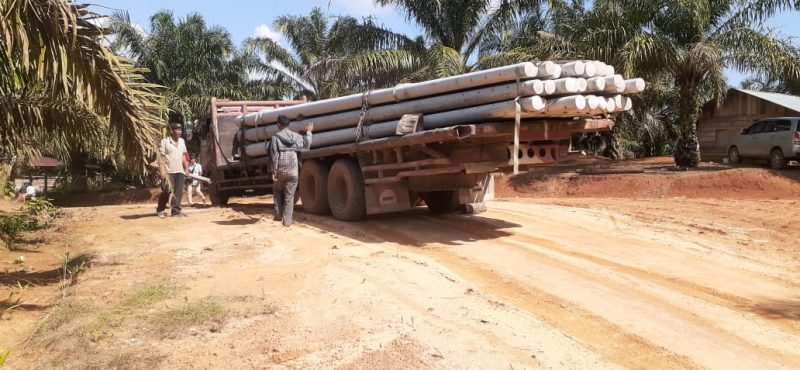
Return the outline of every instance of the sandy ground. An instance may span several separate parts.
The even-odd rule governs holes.
[[[229,208],[189,209],[190,218],[153,218],[151,204],[69,209],[69,221],[46,237],[46,247],[0,255],[0,298],[22,295],[24,306],[8,310],[0,321],[0,348],[12,348],[6,368],[187,368],[214,369],[287,368],[398,369],[421,368],[511,369],[694,368],[745,369],[800,368],[800,235],[797,218],[800,201],[789,199],[733,200],[675,197],[505,199],[489,203],[489,211],[478,216],[434,216],[422,208],[406,213],[374,217],[354,224],[299,213],[295,226],[286,230],[266,216],[270,199],[239,199]],[[211,297],[224,302],[225,311],[209,323],[202,320],[175,327],[157,319],[161,314]],[[74,256],[87,252],[85,270],[61,289],[58,258],[66,248]],[[141,288],[160,283],[175,287],[167,296],[121,310],[120,304]],[[50,333],[42,330],[43,319],[53,319],[67,305],[83,308]],[[16,273],[10,259],[24,253],[34,272]],[[238,310],[255,302],[275,309]],[[23,290],[14,284],[22,279],[32,284]],[[106,318],[121,312],[117,322]]]

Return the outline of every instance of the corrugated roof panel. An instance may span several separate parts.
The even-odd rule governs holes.
[[[784,107],[788,109],[793,110],[800,113],[800,97],[786,94],[766,92],[750,90],[740,89],[734,89],[744,93],[770,102]]]

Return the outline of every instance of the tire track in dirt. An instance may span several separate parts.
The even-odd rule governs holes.
[[[494,269],[485,266],[478,262],[454,255],[447,250],[433,246],[412,247],[421,244],[421,240],[417,240],[385,223],[376,223],[370,222],[373,233],[378,239],[388,239],[398,242],[402,250],[425,255],[459,274],[461,278],[477,286],[482,291],[506,301],[564,331],[566,335],[589,346],[604,358],[628,368],[689,369],[700,367],[686,356],[679,355],[663,347],[656,345],[642,337],[628,332],[621,327],[582,308],[573,305],[551,294],[527,284],[507,278]],[[631,356],[631,354],[642,354],[642,356]]]
[[[609,259],[592,252],[582,253],[580,247],[572,241],[558,237],[554,239],[545,240],[539,238],[528,230],[522,229],[516,235],[524,235],[532,241],[567,254],[593,261],[639,277],[652,276],[659,283],[693,296],[711,301],[720,305],[740,310],[760,310],[761,303],[748,297],[718,290],[713,288],[709,285],[702,285],[676,276],[659,273],[657,269],[646,269],[632,266],[623,262],[616,262],[612,260],[627,261],[617,255],[609,254]],[[749,261],[744,267],[753,265],[749,262],[757,262],[762,266],[769,266],[768,270],[760,269],[739,271],[751,277],[750,285],[760,286],[764,284],[753,284],[753,282],[767,281],[783,288],[784,292],[790,295],[795,292],[800,292],[800,283],[793,273],[793,269],[777,263],[771,258],[751,258],[760,256],[750,256],[732,252],[726,247],[717,246],[714,241],[696,236],[690,243],[701,245],[705,244],[708,250],[697,256],[701,258],[713,260],[713,256],[721,254]],[[776,317],[776,315],[765,315],[764,319],[774,324],[778,324],[790,331],[797,333],[800,329],[800,322],[784,317]],[[505,209],[492,209],[495,211],[526,218],[532,222],[536,220],[525,213],[512,211]],[[625,220],[635,226],[626,226],[631,230],[638,230],[649,225],[639,223],[637,219]],[[644,247],[650,247],[648,240],[640,239],[630,239],[635,241],[626,248],[636,248],[641,247],[635,243],[644,243]],[[669,235],[684,240],[684,235],[676,235],[672,229]],[[728,266],[733,270],[741,270],[742,266]],[[626,249],[622,247],[617,249]]]
[[[734,306],[745,306],[756,303],[750,299],[738,295],[727,293],[677,277],[661,274],[648,270],[618,263],[591,254],[579,252],[574,249],[566,249],[562,245],[549,240],[538,238],[523,229],[515,230],[515,235],[526,235],[533,240],[554,249],[558,249],[562,252],[572,254],[578,257],[595,260],[595,262],[606,264],[637,275],[652,275],[664,283],[676,283],[684,287],[690,287],[698,293],[708,297],[713,297],[730,302]],[[800,289],[800,283],[779,276],[769,275],[764,273],[742,270],[755,278],[773,283],[789,289]],[[536,218],[526,213],[499,208],[491,211],[515,216],[532,223],[537,222]],[[598,233],[595,237],[597,242],[612,240]],[[640,243],[639,248],[649,248],[651,247]],[[620,238],[613,238],[614,242],[619,242]],[[721,253],[716,248],[713,252]],[[800,324],[795,328],[800,330]],[[741,258],[745,256],[735,255]],[[636,244],[630,241],[631,245]]]
[[[681,302],[670,301],[656,290],[645,291],[635,284],[620,282],[620,278],[612,273],[608,274],[605,267],[601,267],[599,272],[596,265],[590,262],[582,266],[577,262],[562,258],[558,255],[535,250],[530,247],[542,239],[534,238],[526,241],[525,230],[515,232],[514,236],[493,241],[491,245],[504,248],[509,251],[508,260],[525,259],[555,267],[592,284],[605,287],[611,291],[618,292],[620,304],[634,301],[647,302],[639,311],[645,311],[645,307],[650,307],[651,312],[665,322],[673,321],[674,325],[666,325],[663,330],[667,332],[671,327],[684,326],[684,331],[688,334],[694,332],[694,339],[707,338],[708,342],[701,347],[711,348],[715,342],[726,343],[725,347],[718,346],[718,351],[722,352],[737,353],[748,350],[754,353],[760,353],[764,359],[779,358],[783,362],[793,363],[795,367],[800,365],[796,347],[788,343],[779,343],[775,345],[787,352],[782,352],[774,348],[769,341],[779,338],[787,339],[788,333],[768,333],[772,335],[758,335],[761,328],[751,323],[751,318],[737,318],[736,323],[728,323],[727,329],[718,326],[713,315],[703,315],[703,310],[693,311],[679,305]],[[456,229],[461,233],[468,234],[477,228],[458,222],[431,217],[424,220],[444,228]],[[754,330],[748,333],[749,337],[744,338],[735,332],[739,326]],[[685,354],[693,351],[692,347],[682,346]],[[556,245],[552,242],[544,241],[549,244]]]
[[[487,322],[471,321],[460,316],[456,317],[447,314],[452,312],[437,313],[444,309],[428,310],[429,305],[439,305],[429,302],[425,304],[412,298],[406,290],[408,289],[407,281],[399,281],[393,279],[402,278],[403,273],[398,271],[387,276],[385,271],[379,271],[386,264],[381,264],[375,269],[368,269],[363,266],[338,266],[350,272],[355,276],[365,276],[371,285],[416,312],[420,316],[419,325],[425,322],[438,328],[452,327],[457,329],[462,337],[469,336],[485,339],[487,343],[491,343],[493,352],[501,349],[506,356],[513,357],[515,361],[523,364],[532,362],[530,355],[533,350],[518,347],[511,344],[492,330],[486,328]],[[473,298],[466,295],[460,298],[467,300]],[[461,285],[454,282],[449,282],[454,286]],[[427,270],[432,270],[434,267],[428,265]],[[446,284],[440,280],[439,284]]]
[[[687,295],[738,311],[759,305],[756,301],[745,297],[719,291],[711,287],[673,276],[665,275],[653,270],[648,270],[631,266],[587,253],[581,252],[548,239],[539,238],[524,230],[520,230],[515,233],[514,239],[535,244],[558,252],[605,266],[615,271],[653,282],[666,288],[680,292]],[[769,321],[795,334],[800,333],[800,322],[787,319],[775,319]],[[800,285],[793,282],[787,282],[793,288],[800,288]],[[762,278],[772,279],[772,276],[762,276]],[[774,279],[782,283],[787,281]],[[497,210],[502,213],[506,211]]]
[[[550,253],[532,249],[531,245],[537,245],[536,239],[526,242],[514,240],[508,242],[508,247],[515,248],[510,244],[515,244],[518,250],[523,250],[522,254],[570,272],[585,279],[611,288],[618,291],[623,291],[627,295],[661,308],[678,319],[696,326],[698,330],[705,331],[740,348],[753,349],[768,358],[779,358],[800,368],[800,356],[798,352],[800,346],[797,342],[797,338],[786,332],[777,333],[767,330],[766,336],[756,335],[754,331],[764,331],[761,325],[770,325],[752,316],[736,315],[741,312],[725,307],[726,312],[720,312],[709,307],[693,307],[689,309],[684,303],[694,306],[710,303],[701,299],[697,302],[686,302],[684,293],[672,294],[671,290],[660,292],[665,287],[658,285],[658,289],[647,289],[646,285],[652,283],[646,276],[634,277],[616,275],[595,271],[606,267],[586,259],[581,263]],[[735,322],[722,325],[715,321],[719,316],[726,315],[730,321],[732,315]],[[747,328],[749,332],[745,336],[738,332],[741,327]],[[772,343],[777,338],[784,338],[787,342]],[[621,272],[613,268],[612,271]]]

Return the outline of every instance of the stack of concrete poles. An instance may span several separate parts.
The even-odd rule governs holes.
[[[278,115],[284,115],[293,121],[289,129],[300,131],[311,121],[316,125],[312,148],[317,148],[396,135],[397,124],[404,114],[423,114],[423,130],[459,125],[520,118],[577,117],[592,117],[612,115],[632,109],[632,104],[629,95],[644,91],[645,83],[642,79],[626,80],[615,72],[613,67],[598,61],[569,61],[561,62],[546,61],[533,63],[528,62],[413,84],[401,84],[396,87],[276,109],[247,114],[239,117],[246,155],[250,157],[266,156],[266,142],[278,130],[276,123]],[[361,123],[361,135],[357,135]]]

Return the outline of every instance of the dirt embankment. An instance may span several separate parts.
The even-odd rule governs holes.
[[[583,159],[540,168],[518,176],[504,176],[497,183],[497,196],[502,197],[522,197],[545,198],[568,197],[644,197],[649,198],[672,197],[704,198],[769,199],[800,198],[800,167],[794,166],[782,171],[775,171],[761,165],[732,166],[703,162],[698,169],[687,171],[675,171],[672,158],[652,158],[640,160],[614,161],[598,158],[587,157]]]

